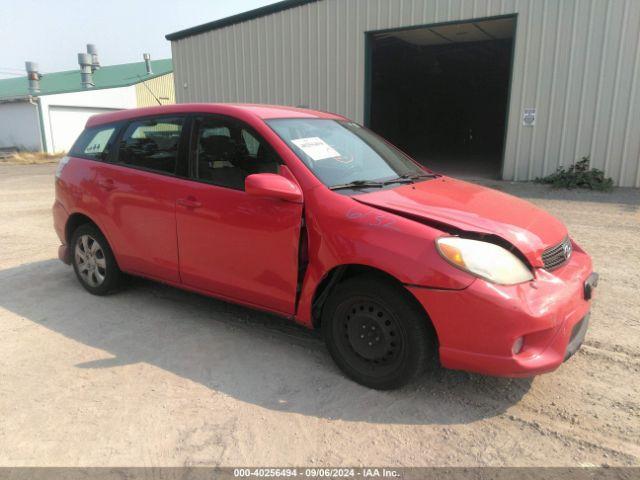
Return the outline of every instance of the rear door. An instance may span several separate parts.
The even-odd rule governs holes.
[[[95,180],[101,197],[97,199],[105,213],[105,220],[109,225],[109,237],[122,270],[158,279],[176,283],[180,281],[176,233],[175,207],[177,187],[180,183],[180,170],[185,159],[186,147],[182,137],[187,120],[185,116],[173,115],[135,120],[124,126],[119,139],[114,163],[102,163],[97,170]]]
[[[248,126],[228,117],[218,116],[203,116],[194,119],[190,152],[191,180],[186,182],[177,200],[176,212],[181,276],[184,284],[238,301],[286,314],[294,314],[298,269],[298,252],[302,215],[302,205],[248,195],[244,190],[244,179],[251,173],[279,173],[280,161],[271,147]]]

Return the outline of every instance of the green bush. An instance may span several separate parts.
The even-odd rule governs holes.
[[[565,188],[569,189],[576,188],[586,188],[594,190],[607,191],[612,189],[613,185],[613,180],[609,177],[605,177],[604,172],[598,169],[593,168],[589,168],[590,158],[587,156],[567,168],[559,167],[554,173],[544,177],[537,177],[534,181],[538,183],[549,184],[556,188]]]

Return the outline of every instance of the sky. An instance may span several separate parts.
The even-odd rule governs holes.
[[[41,73],[78,69],[77,53],[84,52],[88,43],[96,44],[101,64],[106,65],[142,61],[142,54],[148,51],[153,59],[171,58],[170,42],[165,39],[166,34],[270,4],[273,0],[68,0],[0,0],[0,78],[10,78],[24,74],[24,61],[38,62]]]

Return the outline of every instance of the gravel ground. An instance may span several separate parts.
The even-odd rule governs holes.
[[[528,380],[498,379],[439,369],[408,389],[379,393],[348,381],[336,370],[319,337],[275,317],[142,280],[133,280],[127,290],[106,298],[93,297],[80,288],[71,269],[56,260],[57,239],[52,227],[53,165],[5,166],[0,171],[0,466],[78,466],[287,465],[490,466],[640,465],[640,292],[640,190],[619,189],[609,194],[555,191],[539,185],[485,182],[491,186],[533,201],[565,221],[576,240],[592,254],[601,278],[585,346],[556,372]]]

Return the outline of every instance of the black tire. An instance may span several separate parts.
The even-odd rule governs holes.
[[[118,266],[110,246],[102,233],[94,224],[87,223],[81,225],[73,232],[70,243],[70,254],[74,270],[79,281],[86,290],[95,295],[106,295],[115,291],[120,287],[123,276]],[[89,253],[89,261],[84,263],[82,253],[86,249]]]
[[[361,384],[374,389],[385,390],[398,388],[416,379],[435,356],[435,335],[426,314],[404,288],[382,277],[360,275],[341,282],[330,295],[322,311],[321,326],[324,339],[332,358],[348,377]]]

